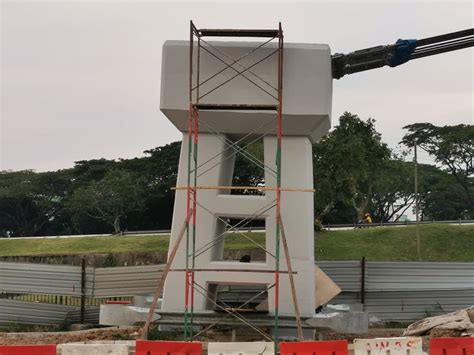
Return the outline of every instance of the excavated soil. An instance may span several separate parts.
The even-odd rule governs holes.
[[[0,333],[0,345],[39,344],[54,344],[104,340],[135,340],[139,334],[139,327],[114,327],[112,328],[92,329],[88,330],[65,332],[50,332],[10,333]]]

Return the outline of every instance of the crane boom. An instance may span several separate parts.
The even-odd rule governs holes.
[[[346,75],[368,70],[379,68],[385,66],[395,67],[411,60],[474,46],[474,28],[464,30],[422,39],[399,39],[393,44],[373,47],[356,51],[346,54],[335,53],[332,57],[332,70],[333,78],[339,79]]]

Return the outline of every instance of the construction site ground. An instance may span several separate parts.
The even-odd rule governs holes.
[[[89,342],[123,340],[135,340],[139,337],[140,331],[140,327],[107,327],[76,331],[54,332],[35,331],[18,333],[8,332],[0,332],[0,345],[51,344],[59,344],[79,342]],[[357,338],[362,338],[367,339],[376,338],[397,337],[402,336],[404,328],[370,328],[368,332],[364,334],[352,334],[338,333],[328,330],[320,331],[316,336],[316,340],[337,340],[346,339],[350,343]],[[202,341],[205,349],[207,348],[207,342],[220,341],[232,341],[232,334],[230,330],[217,330],[208,332],[197,340]],[[440,331],[433,330],[429,336],[423,336],[423,350],[429,351],[429,341],[430,337],[453,337],[460,336],[460,331],[447,330]],[[237,331],[237,336],[236,341],[260,341],[265,340],[254,331],[242,329]],[[153,338],[165,340],[181,340],[180,333],[160,332],[154,331],[149,332]]]

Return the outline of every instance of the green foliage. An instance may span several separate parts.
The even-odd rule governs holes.
[[[11,321],[13,322],[9,322],[8,326],[6,328],[6,332],[10,332],[14,333],[18,332],[22,332],[26,331],[27,327],[25,325],[19,324],[17,322]]]
[[[159,330],[159,326],[153,326],[149,328],[148,336],[148,340],[168,340],[170,341],[183,340],[183,332],[181,331],[161,331]]]
[[[75,190],[70,202],[70,208],[78,213],[84,213],[93,218],[101,220],[112,226],[113,226],[115,234],[121,231],[121,219],[125,218],[130,212],[134,212],[141,211],[144,206],[144,191],[142,185],[138,182],[139,177],[124,170],[116,169],[112,169],[107,172],[101,180],[93,181],[86,185]]]
[[[473,165],[474,151],[474,125],[469,125],[461,124],[453,126],[447,126],[439,127],[429,123],[416,123],[403,127],[409,131],[403,138],[402,142],[409,147],[418,146],[436,159],[434,160],[447,168],[464,191],[465,198],[471,208],[474,203],[474,179],[473,175],[474,171]]]
[[[145,157],[115,160],[97,159],[76,162],[73,168],[54,172],[36,173],[32,171],[0,172],[0,237],[10,232],[15,236],[109,233],[113,231],[117,234],[121,229],[138,230],[170,229],[174,200],[174,187],[176,183],[181,142],[176,142],[145,151]],[[326,223],[350,223],[360,220],[365,212],[369,212],[375,222],[393,220],[413,206],[414,191],[413,164],[395,156],[381,140],[373,119],[363,120],[356,115],[345,111],[335,129],[314,145],[313,154],[316,219]],[[438,127],[425,123],[418,123],[405,127],[409,130],[403,141],[410,148],[415,142],[444,166],[445,170],[429,165],[419,165],[419,193],[422,218],[439,220],[474,218],[472,163],[474,137],[472,125]],[[239,186],[259,186],[265,183],[261,166],[236,153],[233,184]],[[263,142],[250,138],[239,143],[239,149],[254,160],[263,161]],[[260,194],[257,190],[231,192],[233,193]]]
[[[390,150],[381,140],[381,136],[375,129],[375,120],[371,119],[363,121],[356,115],[346,112],[340,117],[338,126],[314,145],[313,161],[314,167],[314,183],[316,191],[316,198],[317,218],[322,219],[338,205],[348,205],[354,208],[353,217],[360,220],[367,211],[373,193],[374,185],[382,172],[387,161],[390,157]]]
[[[114,255],[109,253],[104,260],[103,265],[103,267],[114,267],[118,266],[119,263],[117,259]]]
[[[75,162],[75,165],[73,169],[74,181],[77,186],[85,185],[93,181],[97,181],[102,179],[106,174],[109,170],[120,167],[118,163],[112,160],[102,159],[93,159],[86,161],[84,160]]]
[[[241,150],[245,153],[235,153],[235,159],[234,174],[232,184],[236,186],[259,186],[264,184],[264,169],[261,167],[264,159],[263,150],[263,139],[256,142],[244,144],[240,146]],[[232,191],[233,194],[259,194],[259,192],[255,190],[243,191],[236,191]],[[253,160],[253,162],[249,161],[248,157]]]
[[[16,172],[0,172],[0,231],[9,231],[13,232],[13,236],[30,236],[42,231],[48,223],[52,223],[55,219],[59,218],[64,211],[64,204],[71,192],[71,188],[68,171],[48,172],[38,174],[31,171],[20,171]]]
[[[385,161],[382,168],[374,182],[373,193],[370,203],[370,209],[376,221],[385,221],[396,220],[407,211],[414,202],[415,197],[414,190],[413,164],[397,159],[391,159]]]
[[[441,170],[431,165],[424,165],[419,165],[419,176],[420,206],[422,213],[422,218],[430,220],[443,220],[466,219],[472,218],[474,211],[470,208],[465,198],[464,190],[456,181],[452,174]]]
[[[129,215],[128,220],[130,225],[135,225],[135,229],[139,230],[150,229],[167,229],[171,227],[171,223],[174,203],[174,192],[171,188],[176,185],[178,171],[179,157],[181,146],[181,142],[176,142],[150,150],[145,151],[147,157],[138,159],[134,159],[122,162],[125,168],[138,173],[142,176],[145,185],[144,187],[146,192],[145,209],[140,215],[134,214]]]

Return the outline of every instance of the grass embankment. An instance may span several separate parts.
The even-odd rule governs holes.
[[[315,240],[315,255],[317,260],[360,260],[364,255],[367,260],[380,261],[417,261],[416,234],[415,226],[407,227],[378,227],[316,233]],[[168,247],[169,236],[150,236],[93,237],[61,239],[29,239],[25,240],[5,239],[0,239],[0,256],[31,255],[55,255],[78,254],[107,253],[141,253],[166,251]],[[421,225],[421,251],[422,261],[474,261],[474,226],[437,225]],[[225,245],[226,249],[251,249],[256,248],[253,244],[241,236],[227,236]],[[260,244],[264,242],[264,233],[252,233],[247,235]],[[290,246],[292,236],[288,235]]]
[[[315,246],[317,260],[360,260],[364,255],[367,260],[378,261],[418,261],[416,239],[416,227],[411,225],[406,227],[377,227],[329,232],[317,234]],[[422,261],[458,262],[474,262],[474,225],[461,226],[441,224],[420,225],[421,257]]]

